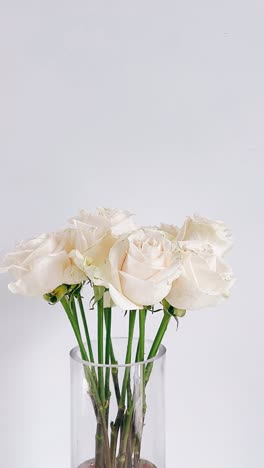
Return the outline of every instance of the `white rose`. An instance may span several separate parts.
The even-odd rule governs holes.
[[[231,233],[223,222],[219,221],[215,221],[195,215],[192,217],[188,217],[185,222],[183,226],[177,234],[176,239],[179,241],[200,241],[211,246],[217,256],[221,256],[225,254],[232,246],[232,242]]]
[[[185,241],[177,243],[182,260],[182,273],[180,277],[174,281],[171,289],[166,299],[171,305],[177,308],[187,310],[192,310],[215,305],[228,296],[230,289],[234,283],[234,279],[232,271],[228,265],[220,258],[215,255],[215,252],[210,245],[199,241]]]
[[[169,239],[166,233],[156,229],[150,228],[141,229],[119,239],[110,250],[109,259],[105,266],[96,270],[96,277],[95,281],[99,284],[104,284],[109,290],[110,295],[114,303],[119,306],[124,310],[129,309],[138,309],[148,305],[153,305],[159,302],[167,296],[171,288],[172,283],[180,274],[180,267],[178,258],[175,255],[175,246]]]
[[[28,241],[23,241],[16,247],[15,251],[8,254],[5,259],[1,268],[1,272],[9,271],[15,277],[15,282],[10,283],[8,286],[11,292],[31,296],[41,295],[52,292],[56,288],[62,284],[77,284],[86,279],[86,275],[74,264],[68,254],[72,247],[70,243],[67,231],[62,231],[55,233],[43,234],[38,237]]]
[[[93,279],[94,268],[104,263],[108,257],[110,248],[112,247],[119,236],[133,231],[137,228],[132,218],[132,213],[123,210],[102,208],[97,208],[95,214],[91,214],[85,210],[81,210],[78,216],[70,220],[73,226],[71,229],[72,235],[72,242],[74,245],[74,251],[70,254],[78,267],[84,270],[89,277]]]
[[[161,230],[167,233],[171,239],[176,239],[178,235],[179,231],[179,228],[177,226],[170,224],[161,223],[160,226],[160,230]]]

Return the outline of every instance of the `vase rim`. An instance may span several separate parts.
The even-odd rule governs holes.
[[[100,364],[96,362],[87,361],[82,359],[79,354],[79,346],[74,347],[70,351],[70,358],[74,361],[87,366],[109,368],[117,368],[134,367],[140,365],[144,365],[155,362],[165,356],[167,350],[165,346],[161,344],[156,355],[154,357],[137,362],[132,362],[127,364],[123,363],[111,364],[113,363],[105,364],[106,363]],[[113,337],[112,339],[113,341],[120,340],[124,340],[127,344],[127,337]],[[151,345],[154,341],[146,338],[145,343]],[[92,340],[92,343],[96,343],[96,340]],[[133,341],[138,340],[137,338],[134,338]]]

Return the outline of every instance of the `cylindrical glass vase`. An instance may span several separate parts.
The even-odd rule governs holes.
[[[81,360],[79,348],[75,348],[70,352],[71,362],[71,468],[165,468],[164,377],[164,369],[166,350],[164,346],[160,346],[158,353],[154,358],[140,362],[136,362],[138,340],[134,338],[132,348],[131,364],[125,364],[127,338],[113,338],[111,344],[111,365],[98,365],[96,355],[93,363]],[[145,340],[145,357],[152,346],[152,341]],[[97,343],[93,342],[93,349],[97,349]]]

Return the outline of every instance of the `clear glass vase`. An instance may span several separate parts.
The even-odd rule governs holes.
[[[136,363],[138,340],[133,339],[131,364],[125,364],[127,338],[113,338],[111,345],[111,365],[98,365],[96,355],[93,364],[81,359],[78,346],[70,352],[71,363],[71,468],[165,468],[164,383],[164,369],[166,349],[161,345],[155,358]],[[103,404],[99,394],[98,381],[103,376],[104,386]],[[145,357],[152,345],[151,341],[145,340]],[[97,349],[97,342],[92,342],[93,348]]]

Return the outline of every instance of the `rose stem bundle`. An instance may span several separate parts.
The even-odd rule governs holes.
[[[134,451],[134,464],[135,468],[139,467],[140,458],[141,438],[142,434],[135,434],[133,424],[133,398],[130,385],[130,367],[132,356],[132,347],[136,315],[136,310],[129,311],[129,329],[125,363],[127,363],[120,393],[117,367],[112,367],[112,375],[118,407],[118,411],[115,421],[111,423],[111,444],[109,444],[108,434],[110,395],[110,367],[106,367],[104,380],[104,365],[114,364],[118,365],[114,355],[111,334],[111,308],[104,308],[103,297],[97,301],[97,316],[98,376],[96,376],[95,368],[84,365],[85,374],[89,387],[89,391],[97,418],[96,443],[95,463],[97,468],[130,468]],[[64,296],[61,301],[72,327],[78,343],[82,359],[88,362],[94,363],[94,356],[83,304],[80,292],[76,295],[82,319],[84,331],[87,343],[87,352],[84,345],[79,324],[74,295]],[[139,337],[136,358],[137,362],[142,363],[145,358],[145,328],[147,309],[142,309],[138,311],[139,317]],[[171,315],[164,310],[164,315],[149,353],[148,359],[155,357],[167,328]],[[147,365],[141,364],[142,392],[142,430],[144,421],[146,407],[145,396],[145,389],[151,374],[153,363],[148,363]],[[105,357],[103,350],[104,336],[103,325],[104,321],[106,330],[105,351]],[[117,443],[120,430],[120,445],[117,459]],[[127,396],[127,406],[125,402]]]
[[[100,448],[100,457],[102,453],[105,458],[107,467],[110,466],[110,450],[108,436],[108,431],[105,420],[104,408],[101,401],[100,396],[98,392],[96,382],[94,378],[93,374],[88,366],[84,365],[84,370],[85,374],[89,387],[90,394],[95,412],[96,415],[99,422],[98,425],[100,425],[100,436],[104,446]],[[82,339],[78,322],[77,315],[74,314],[71,307],[71,299],[67,300],[65,296],[60,300],[72,326],[75,335],[80,349],[82,359],[89,362],[87,354]],[[101,434],[102,429],[102,436]]]

